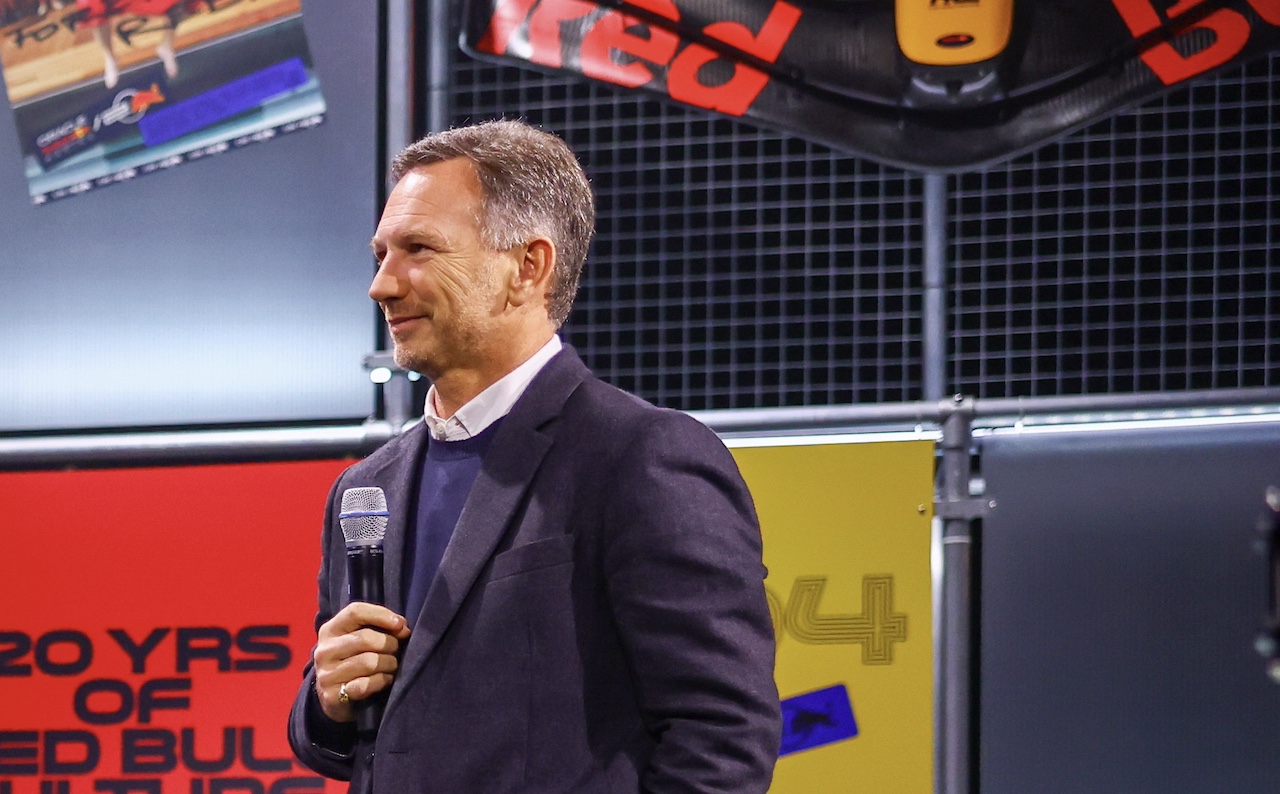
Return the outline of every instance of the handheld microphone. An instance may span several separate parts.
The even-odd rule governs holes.
[[[378,487],[347,488],[342,495],[339,519],[345,540],[348,583],[348,600],[384,605],[384,589],[383,542],[388,522],[388,510],[384,492]],[[385,690],[369,698],[354,703],[358,731],[362,733],[376,733],[381,720],[387,692]]]

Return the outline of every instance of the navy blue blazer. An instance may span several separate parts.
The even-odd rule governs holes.
[[[760,533],[750,497],[730,453],[710,430],[685,414],[656,407],[597,380],[568,347],[540,372],[503,422],[490,448],[420,615],[408,616],[413,626],[374,746],[335,742],[314,694],[310,664],[290,718],[290,741],[300,760],[324,775],[351,781],[354,792],[441,792],[446,794],[600,792],[766,792],[779,748],[781,720],[773,672],[775,644],[763,583]],[[401,558],[429,433],[420,424],[342,473],[329,498],[319,583],[317,628],[345,603],[344,543],[335,515],[342,490],[377,485],[385,490],[391,515],[385,542],[387,606],[402,612]]]

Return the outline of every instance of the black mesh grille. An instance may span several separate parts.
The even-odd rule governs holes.
[[[458,57],[453,70],[455,122],[518,116],[562,134],[585,163],[600,200],[599,233],[566,335],[601,377],[656,402],[685,410],[916,400],[922,396],[922,178],[798,139],[602,86]],[[1181,90],[1136,111],[1100,123],[1011,163],[948,179],[952,276],[948,390],[984,397],[1035,396],[1280,384],[1280,288],[1274,270],[1280,188],[1277,184],[1276,62],[1277,55],[1236,73]]]
[[[1009,164],[952,180],[954,279],[951,359],[954,390],[987,397],[1081,394],[1280,385],[1280,292],[1276,264],[1280,190],[1277,174],[1276,58],[1220,79],[1205,82],[1089,128]]]

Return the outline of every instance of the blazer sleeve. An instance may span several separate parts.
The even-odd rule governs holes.
[[[685,414],[661,411],[632,435],[609,490],[603,559],[610,602],[636,685],[643,721],[657,744],[642,775],[643,791],[766,793],[778,754],[782,727],[778,693],[774,679],[775,640],[765,592],[760,530],[749,493],[728,450],[710,430]]]
[[[346,725],[334,722],[324,715],[315,691],[315,677],[313,662],[309,659],[303,671],[303,680],[290,713],[288,729],[289,741],[294,753],[306,766],[323,775],[340,780],[350,780],[353,771],[355,739],[354,724]],[[336,519],[336,502],[341,477],[331,489],[326,508],[322,542],[321,566],[318,577],[318,607],[314,622],[315,632],[332,617],[338,606],[331,598],[333,580],[331,576],[337,544]],[[342,564],[339,556],[337,564]]]

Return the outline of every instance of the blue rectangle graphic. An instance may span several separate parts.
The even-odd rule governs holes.
[[[780,750],[781,756],[853,738],[859,733],[853,712],[851,700],[843,683],[828,688],[795,696],[782,701],[783,731]]]
[[[307,81],[306,67],[300,58],[295,57],[235,80],[151,114],[139,121],[138,126],[146,146],[155,146],[211,125],[256,107],[266,100],[302,85]]]

